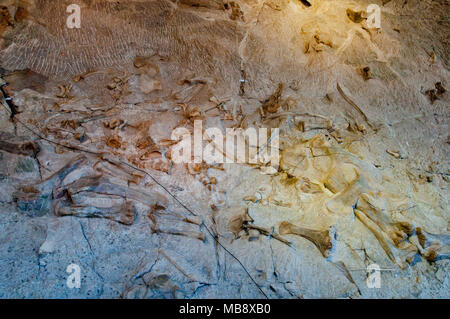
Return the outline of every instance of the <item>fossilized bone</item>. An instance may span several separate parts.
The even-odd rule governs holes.
[[[64,201],[58,201],[55,207],[55,215],[60,216],[73,216],[89,218],[104,218],[108,219],[127,225],[132,225],[135,219],[136,215],[136,211],[134,206],[132,202],[128,201],[124,202],[122,205],[105,208],[96,207],[90,206],[64,206],[62,205]]]
[[[4,132],[0,132],[0,150],[15,154],[33,157],[40,151],[39,145],[35,142],[25,137],[17,137],[13,135]]]
[[[94,164],[94,169],[101,173],[107,174],[114,177],[118,177],[122,179],[131,183],[137,184],[144,176],[143,174],[140,174],[135,171],[131,171],[130,169],[114,163],[111,163],[107,161],[100,161]]]
[[[444,234],[434,234],[428,233],[421,229],[422,228],[417,228],[417,233],[420,245],[422,246],[421,252],[425,258],[429,261],[435,261],[443,259],[450,259],[450,235]]]
[[[190,217],[186,217],[182,220],[188,223],[193,224],[200,226],[202,225],[203,221],[202,217],[198,216],[188,216]]]
[[[334,234],[331,234],[330,230],[318,230],[310,229],[303,227],[297,226],[291,223],[284,221],[279,226],[279,234],[284,235],[291,234],[303,237],[315,244],[324,257],[329,257],[331,250],[333,246]]]
[[[48,178],[39,184],[40,185],[56,183],[56,186],[60,186],[58,185],[71,173],[80,167],[85,164],[87,164],[88,160],[86,156],[82,155],[79,155],[71,160],[59,170]]]
[[[189,279],[191,280],[195,280],[194,276],[186,273],[181,266],[180,266],[171,258],[161,249],[157,251],[162,255],[162,256],[166,258],[168,262],[169,262],[179,271],[185,276]]]
[[[48,206],[52,206],[46,203],[51,197],[54,187],[60,185],[65,178],[72,172],[78,168],[83,164],[87,163],[87,158],[83,155],[81,155],[68,162],[65,166],[45,180],[37,184],[24,186],[20,187],[14,194],[14,198],[18,206],[28,210],[31,209],[34,213],[38,213]]]
[[[242,230],[244,230],[244,224],[248,223],[249,222],[253,222],[253,219],[248,215],[248,211],[244,214],[239,214],[232,217],[228,222],[227,229],[232,232],[235,236],[235,238],[237,238]]]
[[[168,201],[166,197],[159,194],[153,194],[147,193],[125,186],[112,183],[106,178],[101,176],[97,176],[93,177],[84,177],[70,184],[55,189],[55,197],[58,198],[62,196],[67,192],[68,196],[81,192],[91,192],[109,195],[115,195],[138,201],[148,206],[152,206],[156,203],[164,207],[168,207]]]
[[[357,110],[358,113],[362,116],[364,120],[372,130],[377,131],[377,129],[369,120],[366,114],[362,111],[360,107],[348,97],[339,84],[340,83],[337,83],[337,87],[338,91],[347,103],[349,103],[353,108]]]
[[[85,176],[69,184],[55,187],[53,191],[53,196],[57,201],[54,208],[56,216],[64,216],[71,215],[81,217],[94,217],[110,219],[126,225],[131,225],[134,221],[136,214],[135,208],[130,200],[134,200],[149,206],[158,205],[166,208],[168,204],[167,198],[158,194],[152,194],[140,191],[123,185],[112,183],[107,177],[101,176]]]
[[[397,246],[403,241],[407,239],[414,231],[414,227],[410,223],[404,222],[395,222],[392,218],[387,212],[388,208],[384,205],[381,205],[376,202],[375,198],[364,192],[359,198],[356,207],[360,211],[364,212],[364,214],[380,227],[380,229],[388,235],[392,239],[393,243]]]
[[[336,167],[332,169],[331,169],[328,175],[326,180],[323,182],[324,186],[334,194],[338,193],[343,189],[345,189],[350,185],[351,181],[347,181],[345,177],[341,168]]]
[[[340,261],[331,263],[335,265],[337,269],[339,269],[350,282],[356,286],[359,293],[361,296],[361,292],[358,286],[354,280],[352,276],[344,262]]]
[[[264,235],[272,237],[277,240],[289,246],[292,246],[292,243],[276,234],[269,230],[262,227],[257,226],[248,224],[244,224],[243,226],[245,229],[254,230],[255,230],[263,234]]]
[[[206,238],[204,233],[197,231],[180,230],[176,229],[165,229],[163,230],[157,227],[152,226],[152,232],[155,233],[162,233],[172,235],[180,236],[184,236],[200,240],[200,241],[204,242]]]
[[[191,229],[200,229],[195,226],[200,227],[203,223],[202,217],[198,216],[184,216],[180,213],[175,213],[167,211],[164,207],[154,204],[151,208],[148,214],[149,219],[152,221],[151,231],[155,233],[163,233],[173,235],[184,236],[194,238],[204,242],[205,236],[202,232]]]
[[[417,254],[417,247],[404,241],[396,245],[392,239],[373,221],[364,213],[358,209],[354,209],[354,212],[357,217],[374,235],[377,239],[383,249],[391,260],[398,265],[402,269],[406,268],[405,259],[409,262],[412,261],[412,257]]]
[[[351,213],[352,208],[355,204],[362,193],[368,189],[368,185],[367,181],[363,178],[358,176],[355,180],[348,185],[345,189],[327,202],[326,205],[329,211],[337,214],[344,215]]]

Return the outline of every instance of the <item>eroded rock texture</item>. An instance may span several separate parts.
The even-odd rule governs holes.
[[[310,298],[319,297],[342,298],[449,298],[449,279],[448,143],[449,27],[447,1],[408,1],[186,0],[101,1],[97,0],[0,0],[0,79],[2,104],[0,110],[0,297],[183,298]],[[183,127],[193,132],[195,120],[202,121],[204,128],[280,128],[280,162],[276,170],[264,164],[176,164],[171,156],[178,141],[171,138],[173,130]],[[71,290],[66,284],[66,267],[72,263],[81,266],[81,288]],[[368,288],[366,268],[373,263],[383,268],[381,289]],[[75,3],[81,7],[81,29],[66,27],[67,6]],[[381,7],[381,29],[370,28],[365,10],[373,2]]]

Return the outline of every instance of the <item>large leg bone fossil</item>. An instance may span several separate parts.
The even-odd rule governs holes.
[[[111,196],[111,204],[108,208],[95,205],[87,205],[79,202],[84,198],[88,198],[90,193],[108,195],[138,201],[146,205],[151,206],[157,203],[166,208],[168,204],[167,198],[161,194],[153,193],[147,193],[122,185],[111,183],[106,177],[96,176],[86,176],[66,185],[62,185],[67,176],[89,162],[85,155],[80,155],[72,160],[57,172],[37,185],[21,187],[14,195],[15,200],[20,210],[25,210],[29,214],[33,216],[40,216],[50,211],[52,207],[51,202],[52,199],[60,199],[55,206],[55,211],[57,215],[73,215],[87,217],[102,217],[116,220],[122,223],[127,224],[132,223],[134,219],[133,209],[129,209],[123,202],[114,204],[113,198]],[[73,211],[69,212],[67,207],[62,207],[63,198],[69,197]],[[123,210],[119,217],[114,216],[122,210]]]
[[[134,221],[136,216],[136,212],[134,207],[132,203],[128,201],[124,202],[123,205],[115,206],[106,208],[102,208],[90,206],[62,206],[63,201],[58,201],[55,207],[55,214],[58,216],[73,216],[89,218],[104,218],[112,220],[125,225],[132,225]]]
[[[70,196],[82,192],[91,192],[109,195],[114,195],[138,201],[148,206],[152,206],[156,203],[164,207],[168,207],[168,202],[166,197],[159,194],[147,193],[129,187],[111,183],[107,178],[100,176],[94,177],[84,177],[70,184],[55,189],[55,197],[58,198],[63,196],[66,192]]]
[[[157,204],[167,208],[168,203],[166,198],[164,197],[142,192],[132,188],[110,182],[106,177],[98,176],[88,176],[81,178],[70,184],[54,188],[54,197],[59,199],[55,206],[55,214],[58,216],[64,216],[71,215],[81,217],[93,217],[110,219],[126,225],[131,225],[134,221],[136,214],[134,206],[130,200],[134,200],[149,206]]]
[[[279,226],[279,234],[284,235],[291,234],[300,236],[307,239],[315,244],[324,257],[329,257],[333,244],[333,239],[334,239],[332,234],[330,234],[330,230],[315,230],[297,226],[288,222],[282,222]]]
[[[59,170],[48,178],[37,185],[35,187],[42,191],[47,191],[52,190],[54,186],[59,186],[64,180],[68,175],[88,162],[87,157],[83,155],[79,155],[70,161]]]
[[[163,233],[173,235],[184,236],[193,238],[201,241],[205,241],[205,235],[200,230],[201,225],[203,224],[203,219],[199,216],[183,216],[183,214],[166,211],[164,207],[158,206],[156,203],[151,209],[148,215],[149,219],[153,222],[151,228],[153,233]]]
[[[41,216],[51,211],[51,207],[52,191],[55,186],[60,184],[64,179],[68,175],[83,164],[87,163],[87,158],[82,155],[73,159],[57,172],[37,185],[31,185],[20,187],[14,194],[14,199],[17,204],[17,206],[20,211],[24,211],[31,216]]]
[[[357,217],[374,235],[377,239],[383,249],[391,260],[395,263],[401,268],[406,268],[407,264],[405,263],[405,259],[408,261],[412,261],[412,257],[417,253],[417,247],[404,241],[396,245],[392,239],[372,220],[364,213],[356,208],[354,212]]]
[[[359,211],[361,211],[376,224],[380,227],[382,231],[386,233],[392,240],[396,246],[407,239],[414,231],[414,227],[410,224],[406,222],[395,222],[392,218],[388,213],[388,207],[382,203],[378,203],[373,197],[366,193],[363,193],[359,198],[356,207]]]
[[[424,231],[420,228],[417,228],[417,233],[419,240],[419,242],[423,249],[421,249],[424,256],[428,261],[435,261],[443,259],[450,259],[450,235],[444,234],[431,234]]]
[[[108,162],[107,159],[103,161],[99,161],[93,165],[94,169],[100,173],[109,175],[114,177],[118,177],[130,183],[138,184],[138,182],[145,176],[141,173],[137,173],[136,171],[132,171],[128,167],[121,166],[115,163]]]
[[[15,154],[34,157],[40,150],[39,145],[35,142],[23,137],[17,137],[11,134],[0,132],[0,150]]]

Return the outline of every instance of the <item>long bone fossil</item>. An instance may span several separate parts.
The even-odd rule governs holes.
[[[17,137],[13,135],[4,132],[0,132],[0,150],[15,154],[33,157],[40,151],[40,147],[36,142],[29,139],[25,137]]]
[[[72,183],[64,186],[56,187],[54,193],[54,198],[61,198],[66,193],[70,196],[82,192],[91,192],[108,195],[114,195],[138,201],[148,206],[152,206],[156,203],[164,207],[168,206],[167,198],[161,195],[157,194],[143,192],[133,188],[113,183],[109,181],[109,179],[103,176],[95,176],[93,177],[89,176],[87,177],[83,177]]]
[[[87,163],[87,159],[84,155],[80,155],[71,160],[58,171],[38,184],[32,185],[21,186],[13,195],[14,200],[17,204],[18,209],[21,211],[25,211],[32,216],[39,216],[51,211],[52,207],[51,203],[53,187],[60,185],[67,176],[82,165]]]
[[[48,178],[38,184],[25,186],[20,187],[13,195],[19,209],[23,211],[27,211],[31,216],[39,216],[53,210],[57,216],[62,216],[73,215],[83,217],[102,217],[114,220],[124,224],[132,224],[134,220],[135,210],[128,200],[134,200],[142,203],[148,206],[152,206],[156,203],[167,208],[168,203],[167,198],[158,193],[152,194],[146,193],[138,190],[110,182],[108,178],[101,176],[82,176],[77,180],[67,185],[63,185],[67,176],[76,170],[80,170],[81,174],[89,174],[89,172],[81,172],[81,167],[89,163],[86,156],[80,155],[71,160],[58,171]],[[92,193],[102,194],[108,196],[112,206],[104,207],[82,204],[77,198],[88,198]],[[113,205],[113,196],[124,199],[121,203]],[[57,200],[52,206],[52,200]]]
[[[121,205],[114,206],[105,208],[100,207],[88,206],[63,206],[62,201],[58,201],[55,206],[55,211],[57,216],[73,216],[91,218],[104,218],[112,220],[125,225],[132,225],[136,217],[136,211],[134,206],[132,202],[126,201]]]
[[[55,215],[62,216],[72,215],[80,217],[101,217],[113,220],[126,225],[131,225],[134,221],[136,214],[134,206],[129,200],[138,201],[150,207],[156,203],[167,208],[168,203],[165,197],[143,192],[129,187],[110,182],[108,178],[101,176],[87,176],[79,179],[73,183],[55,188],[54,192],[54,196],[57,200],[55,207]],[[120,205],[115,205],[106,208],[102,207],[87,205],[89,206],[79,205],[75,199],[89,196],[90,192],[96,195],[105,195],[111,199],[119,197],[124,198],[125,202]],[[69,204],[69,206],[62,204]]]
[[[409,236],[413,234],[414,228],[410,223],[406,222],[395,222],[392,218],[387,212],[387,207],[381,207],[385,205],[377,204],[375,198],[366,193],[360,194],[360,196],[356,205],[356,208],[360,211],[364,212],[366,216],[379,226],[382,231],[383,231],[391,238],[395,245],[399,245],[401,242],[406,240]]]
[[[385,252],[389,258],[401,268],[403,269],[407,266],[404,260],[405,258],[408,262],[412,262],[412,257],[417,253],[417,249],[414,245],[410,244],[405,241],[397,245],[395,245],[393,240],[373,221],[364,213],[358,209],[354,209],[354,212],[357,217],[374,235]]]
[[[181,213],[176,213],[165,210],[165,208],[156,204],[151,209],[148,216],[152,223],[151,228],[152,233],[160,233],[179,236],[184,236],[197,239],[203,242],[206,240],[205,234],[199,230],[204,222],[200,216],[185,216]]]

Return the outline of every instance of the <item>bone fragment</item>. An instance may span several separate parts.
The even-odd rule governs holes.
[[[284,221],[279,226],[279,234],[284,235],[291,234],[303,237],[314,243],[319,250],[326,259],[329,255],[333,245],[329,230],[318,230],[310,229],[303,227],[297,226],[291,223]]]
[[[444,234],[432,234],[427,232],[420,228],[417,228],[417,233],[420,245],[423,249],[422,251],[425,258],[430,262],[439,260],[444,259],[450,259],[450,235]]]

